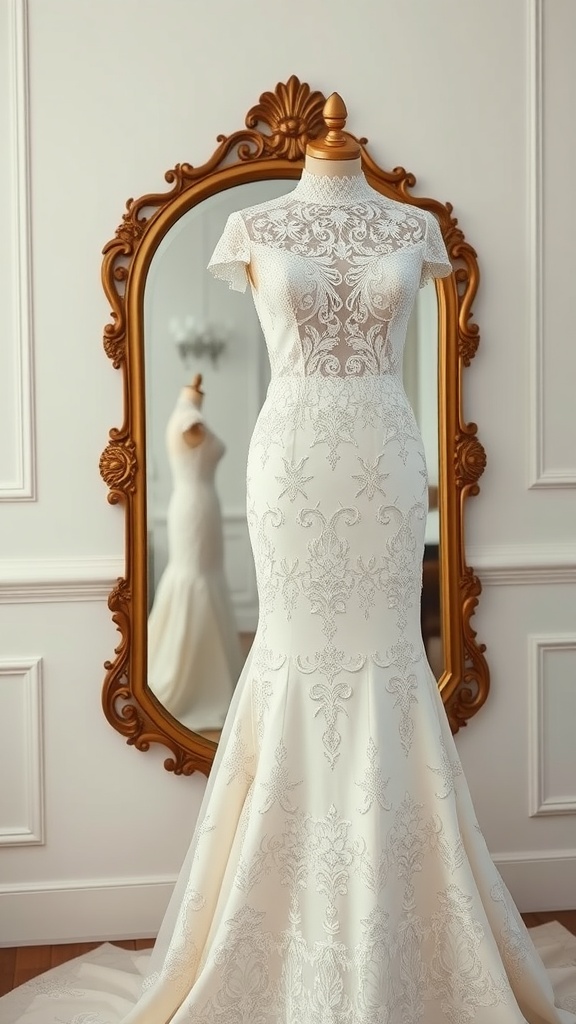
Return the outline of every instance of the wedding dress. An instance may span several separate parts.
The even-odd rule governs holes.
[[[362,174],[343,179],[306,173],[288,196],[231,215],[209,265],[213,273],[243,291],[249,263],[254,299],[269,349],[273,377],[252,438],[248,461],[248,516],[258,578],[260,617],[257,635],[234,695],[187,858],[155,946],[143,995],[123,1019],[126,1024],[534,1024],[575,1024],[576,1015],[556,1008],[549,978],[482,839],[440,696],[421,643],[419,608],[428,481],[422,441],[400,379],[405,330],[419,284],[452,270],[434,217],[372,191]],[[80,1014],[60,1019],[80,1024],[93,1020]]]
[[[248,263],[255,283],[254,300],[269,351],[272,380],[250,444],[247,480],[248,519],[257,572],[260,618],[254,645],[238,686],[199,819],[184,892],[177,891],[178,917],[163,964],[126,1024],[349,1024],[467,1024],[506,1024],[574,1019],[554,1008],[549,980],[480,834],[444,709],[423,649],[419,617],[427,491],[423,443],[401,382],[404,334],[419,285],[452,271],[436,219],[420,210],[388,200],[370,188],[363,175],[335,179],[306,172],[290,195],[231,215],[210,262],[210,270],[238,290],[246,288]]]
[[[183,388],[166,426],[166,445],[172,474],[173,486],[167,513],[169,561],[160,579],[148,623],[148,684],[166,709],[192,731],[220,729],[223,725],[242,664],[242,654],[224,567],[222,519],[215,483],[216,470],[225,450],[223,443],[206,425],[193,398]],[[189,446],[183,434],[196,423],[203,423],[204,435],[200,445]]]

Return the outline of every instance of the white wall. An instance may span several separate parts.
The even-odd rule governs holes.
[[[575,103],[576,74],[571,49],[576,29],[576,5],[570,0],[433,0],[403,4],[314,0],[215,2],[201,7],[186,0],[28,0],[28,34],[25,0],[4,0],[0,8],[0,121],[12,124],[19,146],[0,149],[0,278],[4,327],[0,356],[0,575],[2,579],[0,693],[0,942],[6,944],[152,934],[191,833],[204,780],[175,778],[162,769],[163,752],[136,753],[106,723],[99,707],[103,664],[116,640],[103,595],[123,564],[123,514],[108,505],[97,462],[110,426],[121,421],[121,379],[104,355],[100,339],[109,311],[100,286],[101,247],[114,233],[127,198],[162,188],[164,172],[178,161],[202,162],[212,153],[217,133],[235,131],[260,94],[293,73],[326,93],[338,89],[348,104],[351,129],[369,137],[372,155],[384,166],[402,164],[417,174],[419,192],[452,202],[462,228],[479,253],[483,285],[475,308],[483,343],[467,382],[467,412],[478,423],[489,459],[480,497],[470,507],[467,543],[486,586],[476,624],[492,669],[492,693],[484,709],[457,740],[489,845],[523,910],[573,905],[576,864],[576,768],[569,730],[550,731],[573,714],[576,655],[576,451],[572,394],[576,355],[570,334],[574,220],[569,199],[576,149],[570,125]],[[34,353],[34,374],[26,362],[29,341]]]

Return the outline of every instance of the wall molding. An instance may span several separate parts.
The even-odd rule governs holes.
[[[23,895],[65,892],[96,891],[141,888],[168,887],[172,890],[179,875],[175,874],[162,876],[84,879],[59,879],[54,881],[34,882],[21,882],[0,884],[0,897],[7,895]]]
[[[528,57],[529,79],[528,156],[529,178],[529,213],[528,218],[530,263],[529,280],[530,336],[530,421],[529,489],[576,488],[576,468],[548,468],[545,459],[545,397],[544,393],[545,371],[544,346],[544,306],[543,271],[544,267],[543,194],[544,155],[543,150],[543,0],[531,0],[529,8],[529,53]]]
[[[27,817],[27,821],[21,828],[0,824],[0,846],[29,845],[44,845],[44,813],[45,799],[43,743],[42,688],[41,657],[29,657],[21,659],[0,659],[0,676],[13,676],[20,677],[24,688],[23,699],[25,711],[25,722],[24,753]]]
[[[534,544],[524,545],[467,547],[468,562],[483,585],[535,585],[569,583],[576,583],[576,543],[556,544]]]
[[[48,944],[64,942],[105,941],[126,938],[149,938],[157,933],[174,887],[175,876],[145,879],[60,880],[53,883],[16,883],[2,886],[0,890],[0,946]]]
[[[36,499],[35,434],[34,423],[33,372],[31,228],[30,197],[30,144],[28,30],[27,0],[10,0],[8,7],[9,28],[9,96],[11,120],[10,151],[12,155],[12,167],[11,174],[14,199],[11,205],[13,244],[11,264],[14,269],[14,295],[13,306],[14,328],[14,358],[15,430],[17,471],[14,479],[0,481],[0,501],[32,501]]]
[[[148,938],[156,934],[174,887],[175,877],[81,880],[59,880],[55,882],[6,884],[0,888],[0,946],[20,946],[62,942],[107,941],[124,938]],[[576,860],[576,849],[508,852],[494,854],[493,859],[522,912],[553,909],[570,909]]]
[[[565,850],[526,851],[492,854],[493,860],[520,911],[524,913],[553,910],[572,910],[574,883],[576,869],[576,849]]]
[[[124,557],[95,556],[78,557],[26,559],[0,559],[0,604],[107,600],[110,591],[124,572]],[[484,585],[531,585],[576,583],[576,544],[531,544],[524,545],[469,547],[467,553],[469,563]],[[245,516],[235,511],[225,516],[228,524],[245,524]]]
[[[561,849],[530,850],[499,852],[491,854],[494,863],[498,865],[511,864],[525,864],[554,863],[562,861],[576,862],[576,848],[559,848]]]
[[[530,413],[529,417],[530,441],[529,488],[546,486],[542,479],[543,471],[543,290],[542,274],[543,252],[542,209],[543,171],[542,118],[542,0],[532,0],[529,6],[528,61],[528,86],[529,108],[528,126],[529,210],[528,223],[529,245],[529,278],[530,388]]]
[[[89,558],[31,559],[0,560],[0,604],[9,604],[106,600],[119,577],[124,576],[124,558],[93,557]]]
[[[546,798],[545,774],[546,740],[544,729],[544,687],[546,679],[546,654],[552,651],[572,651],[576,656],[576,634],[529,635],[529,656],[528,661],[530,737],[529,754],[529,817],[576,814],[576,783],[572,795],[565,799],[555,800]]]

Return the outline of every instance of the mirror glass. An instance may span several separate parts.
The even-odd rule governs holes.
[[[230,213],[290,192],[296,182],[280,179],[241,184],[211,197],[184,214],[163,239],[154,256],[147,277],[144,302],[148,567],[148,686],[169,713],[188,729],[217,740],[238,675],[254,637],[258,616],[257,591],[245,509],[245,476],[249,441],[267,389],[269,371],[265,343],[249,290],[244,294],[233,291],[207,273],[206,266]],[[423,436],[429,472],[429,498],[422,603],[422,628],[430,663],[438,679],[442,673],[439,565],[437,360],[438,348],[438,308],[434,281],[419,292],[408,329],[404,363],[405,388]],[[201,396],[186,387],[201,373]],[[202,427],[193,426],[201,415]]]

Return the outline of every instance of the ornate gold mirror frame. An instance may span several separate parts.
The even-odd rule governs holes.
[[[144,343],[144,290],[151,261],[164,235],[184,213],[213,194],[242,183],[266,179],[298,179],[302,171],[306,144],[322,132],[325,96],[294,77],[262,95],[246,116],[246,128],[219,139],[214,155],[201,167],[179,164],[164,175],[171,189],[129,200],[114,238],[105,246],[101,280],[112,307],[112,321],[104,329],[104,347],[115,368],[123,370],[124,418],[122,427],[112,429],[100,462],[100,472],[109,489],[108,502],[126,505],[126,570],[107,600],[121,638],[113,661],[106,662],[102,704],[108,721],[140,751],[157,742],[172,751],[164,763],[166,769],[181,774],[210,770],[216,747],[213,742],[187,730],[167,713],[146,685],[147,609],[147,559]],[[384,172],[366,152],[366,139],[360,139],[364,171],[371,185],[390,198],[424,208],[437,216],[454,269],[452,276],[436,281],[439,316],[439,479],[442,634],[445,670],[438,684],[453,733],[483,705],[489,690],[489,669],[471,624],[482,586],[466,562],[464,538],[464,508],[467,497],[476,495],[486,459],[475,424],[464,422],[462,407],[462,376],[477,351],[480,333],[470,317],[479,279],[476,255],[452,216],[452,205],[411,194],[417,179],[401,167]]]

